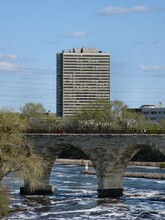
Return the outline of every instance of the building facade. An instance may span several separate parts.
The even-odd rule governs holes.
[[[158,123],[163,119],[165,119],[165,108],[160,106],[152,105],[144,105],[140,106],[140,108],[136,108],[130,109],[136,112],[142,113],[145,117],[147,119],[149,119],[155,122],[159,122]]]
[[[100,51],[96,48],[73,48],[73,51],[62,51],[61,53],[57,53],[57,114],[59,116],[67,116],[75,114],[77,111],[83,107],[89,107],[91,102],[95,101],[99,99],[103,99],[110,100],[110,54]]]

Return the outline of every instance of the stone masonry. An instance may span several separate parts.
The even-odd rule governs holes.
[[[38,181],[42,181],[42,187],[34,192],[30,192],[30,182],[25,184],[25,186],[21,188],[20,193],[23,194],[53,194],[54,190],[52,186],[49,185],[49,181],[52,167],[53,167],[54,163],[62,151],[66,148],[71,146],[76,147],[80,149],[87,154],[93,165],[95,169],[98,181],[98,197],[119,197],[123,195],[123,178],[126,167],[127,168],[128,164],[135,154],[147,146],[157,149],[165,155],[165,134],[69,134],[63,133],[65,134],[27,134],[28,138],[34,143],[37,153],[42,156],[47,164],[43,177]]]

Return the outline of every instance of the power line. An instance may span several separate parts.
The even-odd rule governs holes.
[[[44,99],[48,100],[48,99],[52,100],[53,98],[44,97],[46,98],[42,97],[28,96],[29,97],[23,96],[25,97],[15,95],[11,97],[14,98],[25,98],[29,99],[30,98],[34,99],[35,98]],[[0,95],[0,97],[8,97],[10,96]],[[1,101],[2,101],[2,100],[1,99]]]
[[[152,78],[150,77],[155,78],[155,77],[158,78],[165,78],[165,74],[158,74],[160,75],[156,74],[142,74],[144,75],[138,74],[140,75],[136,74],[136,76],[133,72],[133,74],[125,74],[117,73],[115,74],[111,74],[111,78],[116,77],[127,77],[125,76],[129,77],[144,78]]]
[[[30,88],[26,87],[28,88],[24,87],[20,87],[10,86],[0,86],[4,88],[8,88],[12,89],[10,88],[17,89],[29,90],[33,89],[36,90],[40,89],[44,91],[45,90],[49,90],[53,91],[56,89],[51,88],[53,89],[48,88],[44,88],[44,90],[41,86],[41,88],[36,88],[28,87]]]
[[[49,84],[51,83],[41,83],[37,82],[25,81],[27,82],[23,81],[13,81],[9,80],[11,81],[5,80],[7,81],[2,80],[4,81],[0,81],[0,83],[12,83],[25,84],[23,83],[28,84],[33,84],[46,85],[55,85],[55,83]]]
[[[165,88],[156,88],[152,87],[151,89],[151,87],[149,88],[145,87],[147,88],[135,87],[121,87],[123,86],[117,87],[111,86],[111,91],[112,89],[115,90],[159,90],[157,91],[161,90],[159,91],[165,90]],[[34,87],[36,88],[28,87],[30,88],[13,86],[5,85],[1,85],[1,87],[13,88],[17,88],[30,89],[40,89],[40,88],[42,89],[43,87]],[[32,82],[23,82],[24,83],[31,85],[31,84],[36,85],[34,84],[38,85],[53,86],[57,87],[56,86],[55,84],[36,83]],[[14,81],[0,81],[3,82],[11,83]],[[15,83],[22,84],[22,82],[17,82],[13,82]]]
[[[0,102],[11,102],[10,105],[13,101],[14,103],[14,104],[19,102],[24,103],[28,102],[24,100],[16,100],[6,99],[4,100],[0,100]],[[44,103],[46,103],[54,105],[56,104],[52,102],[45,102],[44,100]],[[32,102],[34,101],[29,101]],[[39,102],[40,102],[40,101],[39,100]]]
[[[47,74],[51,75],[50,74],[56,75],[54,74],[55,72],[55,70],[47,69],[38,68],[22,67],[15,67],[15,69],[10,70],[6,70],[6,66],[1,65],[1,67],[0,71],[3,72],[5,71],[10,72],[14,72],[18,73],[16,72],[21,73],[19,72],[25,73],[29,72],[30,73],[37,73],[49,75]]]

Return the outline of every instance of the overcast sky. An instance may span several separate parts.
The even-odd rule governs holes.
[[[111,54],[110,92],[111,100],[117,99],[122,101],[130,107],[138,107],[144,104],[159,104],[161,101],[165,107],[165,0],[0,0],[0,103],[0,107],[11,106],[16,112],[27,102],[42,103],[47,110],[56,111],[56,53],[61,52],[63,49],[68,50],[74,47],[97,47],[98,49]]]

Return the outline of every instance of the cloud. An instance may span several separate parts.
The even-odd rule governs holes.
[[[102,9],[97,13],[100,15],[116,14],[123,14],[138,13],[142,13],[158,10],[163,10],[161,9],[152,7],[148,7],[143,5],[138,5],[130,8],[122,7],[114,7],[112,6],[106,7]]]
[[[12,72],[18,74],[18,73],[21,74],[27,74],[29,75],[30,74],[34,76],[32,77],[37,76],[38,78],[37,74],[41,75],[42,74],[49,75],[47,74],[52,75],[54,75],[54,70],[48,69],[36,68],[25,66],[17,65],[10,62],[0,61],[0,71]]]
[[[0,53],[0,69],[1,73],[3,71],[11,73],[12,72],[18,74],[33,74],[33,76],[37,74],[49,74],[53,75],[54,74],[54,70],[49,69],[35,68],[29,66],[19,65],[21,64],[16,64],[16,62],[18,59],[18,57],[16,55],[12,54],[6,54]],[[23,57],[21,59],[30,61],[34,61],[36,59]]]
[[[11,62],[0,61],[0,70],[7,71],[15,71],[19,69],[19,66],[11,63]]]
[[[150,66],[140,65],[140,68],[139,66],[140,70],[144,71],[148,71],[147,72],[149,71],[152,72],[150,71],[154,72],[152,71],[157,72],[165,71],[165,66]]]
[[[16,71],[21,67],[13,63],[13,60],[14,62],[17,58],[18,57],[14,54],[8,54],[0,53],[0,70],[7,71]]]
[[[78,31],[80,32],[74,32],[65,34],[65,37],[74,38],[81,38],[86,37],[90,35],[88,32]]]
[[[17,56],[14,54],[6,54],[0,53],[0,59],[7,60],[5,59],[9,60],[13,60],[17,59]]]

